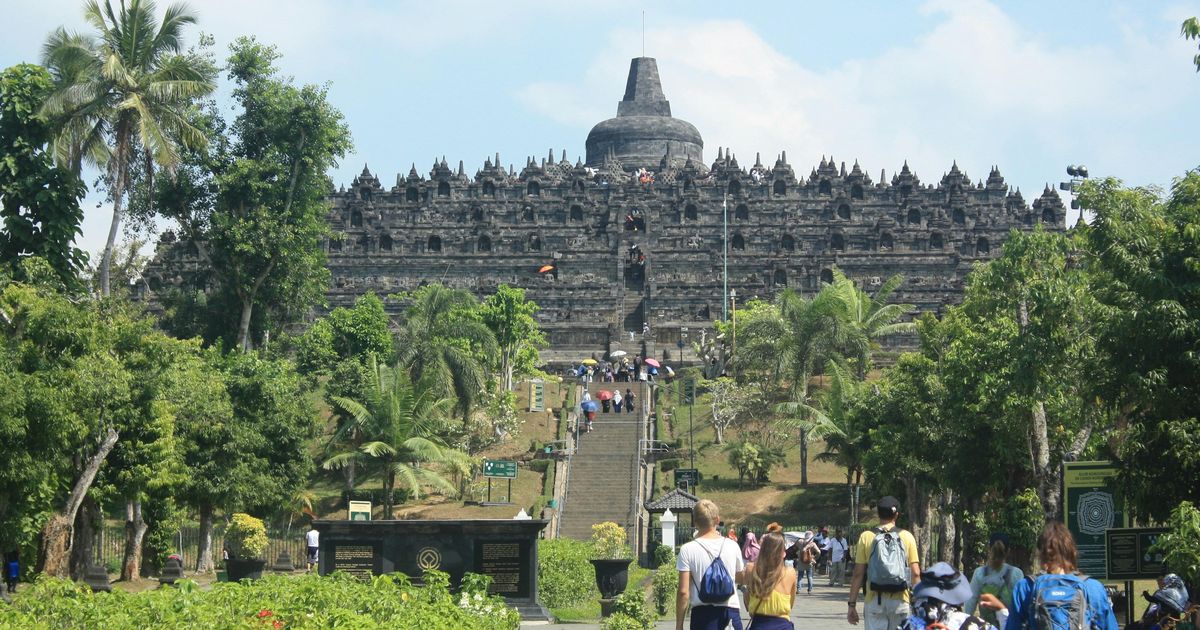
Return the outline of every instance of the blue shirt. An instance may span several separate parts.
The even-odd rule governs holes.
[[[1089,611],[1088,619],[1092,620],[1097,630],[1120,630],[1116,619],[1102,583],[1097,580],[1074,576],[1081,580]],[[1036,582],[1032,577],[1018,582],[1013,589],[1013,605],[1004,630],[1021,630],[1025,628],[1024,622],[1033,614],[1034,596]],[[1031,626],[1031,630],[1045,630],[1035,628]]]

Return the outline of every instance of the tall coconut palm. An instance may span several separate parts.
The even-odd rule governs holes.
[[[450,494],[455,492],[455,485],[427,464],[447,463],[455,467],[466,456],[445,445],[439,435],[453,406],[453,399],[439,396],[425,385],[411,381],[407,370],[378,365],[372,360],[370,365],[371,379],[361,400],[333,396],[332,403],[350,416],[351,420],[343,424],[333,436],[331,443],[342,448],[323,462],[324,469],[338,469],[353,462],[374,469],[383,481],[383,504],[385,519],[393,518],[393,492],[398,481],[415,497],[419,497],[424,487],[432,487]]]
[[[806,299],[791,289],[784,290],[775,300],[775,313],[756,318],[739,331],[742,340],[739,361],[753,364],[768,365],[788,383],[790,405],[810,405],[809,382],[817,367],[846,342],[848,331],[845,303],[838,295],[836,286],[828,283],[811,299]],[[809,431],[800,425],[801,484],[807,486]]]
[[[214,90],[212,65],[205,60],[182,52],[184,27],[197,21],[185,4],[171,4],[159,21],[153,0],[121,0],[116,11],[111,0],[86,2],[85,18],[96,31],[94,38],[58,30],[48,40],[43,50],[44,63],[54,70],[57,88],[44,105],[46,115],[60,122],[60,134],[54,145],[59,159],[77,172],[85,161],[104,163],[113,203],[113,214],[100,267],[101,295],[109,295],[112,253],[123,216],[123,201],[136,148],[141,150],[150,188],[155,164],[171,171],[179,160],[179,145],[196,148],[205,146],[205,136],[189,122],[187,114],[194,101]],[[97,143],[101,136],[108,144],[102,151]]]
[[[842,353],[854,361],[856,374],[861,379],[865,377],[871,366],[872,353],[880,347],[880,341],[887,336],[916,332],[915,323],[898,321],[915,310],[915,305],[891,303],[891,299],[895,291],[903,284],[904,278],[899,274],[894,275],[882,283],[873,296],[868,294],[839,270],[835,269],[833,287],[837,296],[843,303],[848,325]]]
[[[862,483],[863,471],[863,456],[866,450],[867,432],[856,413],[856,404],[864,386],[840,362],[829,360],[824,373],[830,377],[830,386],[818,395],[816,405],[799,405],[788,403],[780,406],[782,410],[799,416],[797,422],[812,438],[825,440],[826,450],[816,456],[817,460],[835,464],[845,469],[850,523],[856,523],[858,490]]]
[[[396,352],[399,364],[409,369],[413,380],[426,383],[441,396],[456,398],[455,410],[465,422],[478,404],[487,385],[488,374],[481,356],[492,356],[498,351],[494,333],[473,313],[479,302],[467,291],[433,284],[418,289],[413,295],[414,302],[409,306],[397,337]]]

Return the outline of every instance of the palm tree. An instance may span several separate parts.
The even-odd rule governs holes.
[[[85,4],[85,18],[97,31],[95,38],[58,30],[50,36],[43,50],[44,63],[53,70],[57,87],[44,105],[45,114],[59,122],[59,133],[54,145],[59,159],[77,173],[85,160],[106,167],[114,213],[100,265],[101,295],[109,295],[112,253],[123,216],[122,205],[136,149],[144,156],[148,188],[153,189],[153,169],[156,163],[170,172],[179,161],[178,145],[199,149],[207,143],[202,132],[191,124],[187,115],[193,101],[214,91],[212,64],[196,56],[182,53],[182,30],[197,20],[184,4],[171,4],[159,22],[153,0],[122,0],[117,11],[110,0],[91,0]],[[100,147],[101,137],[107,141],[107,147]]]
[[[788,382],[788,404],[795,408],[809,404],[809,382],[817,366],[844,344],[849,331],[845,303],[838,295],[836,286],[828,283],[810,301],[791,289],[785,289],[776,299],[774,313],[756,318],[740,330],[743,340],[738,360],[751,364],[766,365]],[[811,436],[806,428],[798,424],[800,439],[801,485],[808,486],[808,443]]]
[[[830,386],[818,396],[818,405],[796,405],[789,403],[781,404],[782,409],[799,415],[798,423],[812,437],[825,440],[826,450],[816,456],[817,460],[836,464],[846,469],[847,488],[849,499],[850,524],[857,521],[857,498],[863,475],[863,456],[866,450],[867,433],[856,415],[855,405],[864,385],[855,379],[842,364],[830,359],[824,372],[830,376]]]
[[[867,294],[835,267],[833,285],[835,293],[843,303],[849,326],[842,352],[854,361],[858,379],[864,378],[871,367],[871,354],[879,348],[880,340],[891,335],[916,332],[915,323],[898,321],[915,310],[915,306],[908,304],[896,304],[890,302],[893,293],[903,284],[904,278],[899,274],[894,275],[884,282],[872,297]]]
[[[322,463],[324,469],[337,469],[352,464],[374,466],[383,481],[383,503],[385,518],[393,518],[393,492],[398,481],[402,483],[413,497],[420,497],[422,488],[429,486],[450,494],[455,492],[454,484],[426,464],[448,463],[456,467],[465,455],[446,446],[438,435],[453,406],[453,399],[440,396],[423,384],[412,382],[407,370],[377,365],[372,358],[370,366],[371,377],[361,401],[335,396],[331,401],[352,418],[335,432],[331,443],[344,447]]]
[[[409,369],[412,379],[426,384],[439,396],[456,398],[455,410],[466,423],[472,410],[477,406],[487,385],[488,376],[482,357],[495,355],[498,350],[494,334],[481,320],[469,314],[479,303],[469,291],[448,288],[438,284],[421,287],[413,294],[414,302],[407,310],[405,319],[398,334],[396,352],[399,364]]]

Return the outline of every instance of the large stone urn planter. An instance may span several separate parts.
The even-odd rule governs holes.
[[[624,592],[628,582],[628,567],[633,559],[608,559],[604,560],[594,559],[590,561],[595,567],[596,583],[603,599],[612,599]]]
[[[230,559],[225,561],[228,581],[233,582],[237,582],[243,579],[249,579],[254,580],[261,579],[267,561],[260,559]]]

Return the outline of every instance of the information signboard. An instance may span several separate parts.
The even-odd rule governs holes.
[[[485,460],[483,467],[483,477],[494,478],[515,479],[517,476],[517,466],[515,461],[495,460]]]
[[[1067,462],[1063,464],[1063,501],[1064,520],[1075,539],[1078,550],[1078,570],[1086,575],[1101,576],[1107,575],[1106,546],[1105,536],[1108,529],[1126,527],[1126,516],[1122,507],[1107,484],[1117,473],[1114,465],[1106,460],[1085,462]]]
[[[348,510],[349,521],[370,521],[372,512],[372,504],[368,501],[349,501]]]
[[[1155,579],[1163,574],[1163,553],[1150,551],[1159,536],[1167,531],[1167,528],[1117,528],[1106,531],[1106,548],[1107,580],[1130,580]]]
[[[545,410],[544,399],[544,383],[540,381],[530,381],[529,398],[529,412],[540,412]]]
[[[676,487],[687,486],[690,488],[694,488],[699,484],[700,476],[698,469],[691,468],[681,469],[674,469],[674,478]]]

